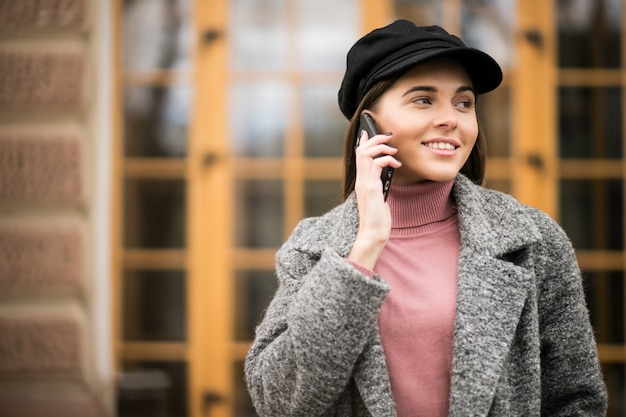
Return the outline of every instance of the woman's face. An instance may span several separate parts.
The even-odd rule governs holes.
[[[380,133],[390,132],[394,134],[388,144],[399,149],[395,156],[403,165],[394,171],[393,183],[400,185],[412,184],[426,180],[437,181],[448,181],[454,179],[468,158],[478,136],[478,125],[475,107],[476,98],[470,78],[460,65],[449,59],[436,59],[416,66],[405,74],[387,91],[383,94],[375,107],[371,111]]]

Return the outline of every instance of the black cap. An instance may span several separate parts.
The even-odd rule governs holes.
[[[397,20],[387,26],[374,30],[358,40],[348,52],[346,71],[338,94],[339,106],[342,112],[350,120],[364,95],[375,82],[401,75],[417,64],[435,57],[450,57],[464,67],[473,83],[478,94],[486,93],[496,88],[502,82],[502,69],[492,57],[478,49],[467,47],[462,40],[438,26],[417,26],[406,20]]]

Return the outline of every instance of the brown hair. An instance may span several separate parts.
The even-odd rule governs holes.
[[[343,197],[344,201],[353,191],[355,186],[356,174],[355,146],[358,134],[360,116],[363,110],[368,109],[374,110],[378,102],[384,93],[392,87],[399,77],[380,81],[372,86],[366,93],[361,101],[347,127],[344,138],[344,174]],[[476,184],[483,185],[484,181],[486,161],[486,140],[478,119],[478,135],[474,146],[467,160],[460,171],[463,174]]]

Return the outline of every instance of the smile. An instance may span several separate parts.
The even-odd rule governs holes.
[[[427,147],[432,149],[443,150],[455,150],[456,148],[453,144],[445,142],[431,142],[423,144]]]

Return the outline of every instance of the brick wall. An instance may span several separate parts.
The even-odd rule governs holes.
[[[5,417],[108,416],[104,390],[94,376],[93,340],[90,290],[93,278],[89,272],[91,206],[90,179],[93,175],[88,156],[93,148],[93,135],[89,128],[93,115],[93,91],[89,88],[94,44],[92,23],[96,0],[0,0],[0,415]]]

